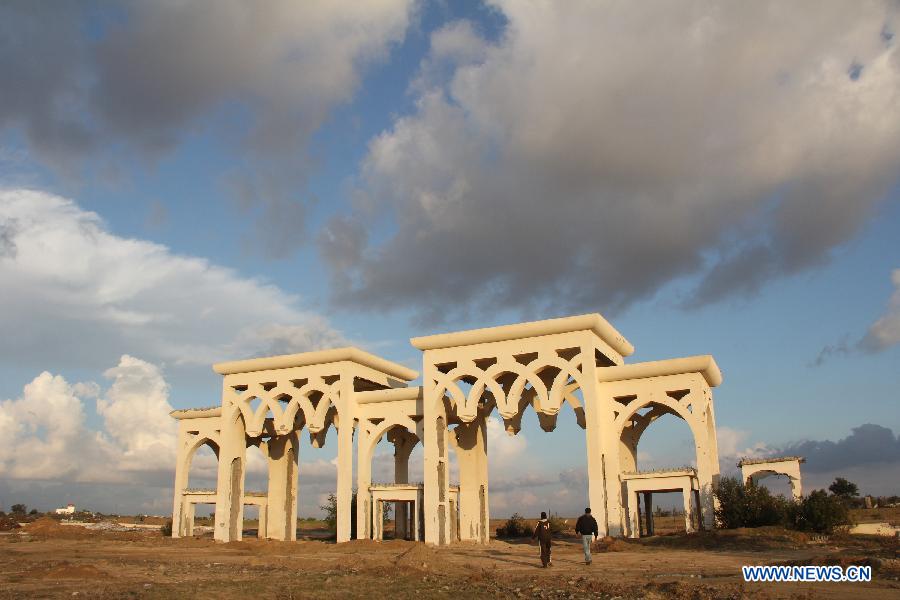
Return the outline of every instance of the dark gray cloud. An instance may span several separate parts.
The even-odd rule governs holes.
[[[15,237],[18,231],[18,220],[10,218],[0,221],[0,258],[15,258],[17,249],[15,241]]]
[[[128,2],[116,5],[98,2],[47,3],[14,0],[0,5],[0,81],[5,82],[0,99],[0,128],[16,128],[39,158],[69,174],[83,173],[90,162],[115,163],[118,154],[158,157],[199,131],[218,131],[217,121],[228,120],[228,132],[216,137],[221,145],[233,149],[228,177],[241,205],[259,218],[262,243],[253,246],[271,257],[285,257],[302,241],[306,202],[304,185],[313,166],[306,145],[337,104],[351,100],[365,66],[385,56],[391,43],[401,40],[408,24],[411,0],[392,0],[377,3],[273,1],[252,5],[236,0],[205,0],[190,2]]]
[[[896,11],[883,4],[757,2],[715,7],[703,2],[674,5],[579,3],[540,6],[511,0],[496,3],[508,21],[507,31],[496,44],[477,39],[471,27],[449,26],[435,34],[426,67],[457,61],[443,80],[430,71],[415,81],[417,108],[371,142],[354,215],[337,217],[320,237],[320,248],[334,270],[334,301],[346,306],[376,310],[413,309],[424,322],[495,311],[497,306],[529,312],[616,311],[653,296],[666,285],[683,279],[682,291],[672,301],[691,307],[754,293],[771,280],[824,264],[833,250],[856,235],[896,178],[900,161],[900,52],[880,32],[892,28]],[[364,232],[386,219],[392,235],[367,238]],[[857,79],[847,75],[850,64],[863,65]]]
[[[0,96],[0,130],[7,127],[19,127],[35,151],[58,168],[69,171],[77,164],[80,155],[95,148],[96,136],[85,118],[83,97],[88,83],[88,75],[85,69],[85,45],[80,36],[83,17],[77,3],[30,2],[26,0],[11,0],[0,5],[0,80],[3,90]]]
[[[850,435],[840,440],[804,441],[790,444],[778,451],[778,454],[804,456],[807,460],[802,470],[816,473],[830,472],[853,467],[864,466],[883,465],[900,462],[900,440],[891,429],[875,424],[864,424],[854,428]]]

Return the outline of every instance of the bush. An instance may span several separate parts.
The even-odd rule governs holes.
[[[855,497],[859,496],[858,486],[842,477],[837,477],[829,487],[829,491],[843,501],[847,502],[851,502]]]
[[[557,513],[553,513],[549,518],[550,531],[552,535],[557,535],[562,533],[568,528],[568,524],[564,519],[560,518]]]
[[[767,488],[756,485],[751,480],[745,487],[738,478],[722,477],[714,492],[720,506],[716,509],[716,518],[719,526],[726,529],[744,527],[754,527],[784,524],[789,521],[789,510],[792,503],[781,496],[773,497]]]
[[[325,512],[325,518],[323,519],[330,530],[336,532],[337,530],[337,499],[335,493],[329,493],[325,504],[318,507]],[[355,539],[357,527],[356,517],[357,495],[357,491],[353,489],[351,501],[350,516],[351,528],[351,539]]]
[[[27,512],[27,508],[25,504],[13,504],[10,509],[12,514],[24,514]]]
[[[168,519],[165,524],[161,526],[160,530],[163,536],[167,537],[171,537],[172,533],[173,523],[171,519]]]
[[[790,521],[794,528],[804,531],[811,531],[819,533],[831,533],[838,527],[851,524],[848,508],[840,496],[830,496],[823,490],[816,490],[791,507]]]
[[[525,520],[519,513],[514,513],[505,524],[497,528],[496,532],[497,538],[508,538],[529,537],[532,533]]]

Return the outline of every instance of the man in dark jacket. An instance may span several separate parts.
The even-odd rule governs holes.
[[[595,518],[591,514],[591,510],[589,507],[585,509],[585,513],[578,518],[575,527],[576,534],[580,534],[582,537],[585,564],[591,564],[592,560],[590,547],[592,540],[596,540],[598,536],[598,525]]]
[[[533,534],[532,539],[538,539],[540,546],[542,566],[545,568],[552,565],[551,560],[551,532],[549,523],[546,512],[541,512],[541,518],[537,524]]]

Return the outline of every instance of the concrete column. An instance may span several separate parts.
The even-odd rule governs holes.
[[[379,499],[373,502],[374,507],[373,516],[373,528],[375,532],[374,539],[381,541],[383,538],[383,501]]]
[[[182,536],[189,537],[193,535],[195,516],[195,504],[191,502],[185,502],[183,505],[184,517],[183,515],[184,524],[184,528],[182,532]],[[174,533],[174,526],[173,531]]]
[[[266,539],[268,536],[268,520],[269,512],[267,504],[262,504],[258,506],[258,526],[257,537],[260,539]],[[273,539],[281,539],[279,538],[270,538]]]
[[[357,522],[356,539],[374,539],[374,533],[372,529],[372,495],[370,489],[371,481],[372,456],[376,440],[371,439],[370,434],[360,426],[357,443],[357,501],[356,514]]]
[[[634,491],[633,496],[637,509],[637,535],[632,537],[642,537],[644,534],[644,530],[642,522],[642,515],[640,501],[640,494]]]
[[[694,504],[699,511],[700,503],[700,497],[699,490],[692,490],[692,494],[694,499]],[[700,530],[704,530],[705,528],[701,518],[700,519],[699,513],[694,513],[696,514],[697,528]]]
[[[268,472],[268,497],[266,537],[271,540],[296,541],[297,507],[297,470],[299,445],[296,432],[285,435],[277,436],[270,439],[267,444]]]
[[[337,543],[349,541],[351,537],[351,519],[355,518],[351,511],[352,505],[352,495],[353,445],[353,419],[341,417],[338,430],[337,483]]]
[[[243,517],[243,502],[246,456],[246,439],[243,419],[239,415],[236,420],[230,423],[223,423],[220,435],[220,442],[215,519],[214,539],[221,542],[240,541],[242,537]]]
[[[424,471],[423,475],[424,489],[423,514],[425,543],[442,545],[448,543],[449,516],[448,512],[449,480],[448,436],[446,416],[443,403],[436,390],[434,382],[437,369],[430,362],[429,357],[430,351],[425,351],[423,382],[424,393],[423,416],[423,457]]]
[[[189,443],[183,426],[179,421],[178,442],[177,448],[178,448],[175,472],[172,524],[172,537],[176,538],[186,535],[190,535],[184,533],[185,528],[184,523],[184,504],[183,493],[188,484],[189,468]]]
[[[701,500],[698,509],[700,513],[700,520],[705,528],[710,529],[714,528],[715,518],[715,498],[713,492],[713,467],[711,463],[714,459],[717,463],[718,458],[710,456],[708,446],[702,441],[696,439],[697,467],[697,477]]]
[[[395,483],[409,483],[408,465],[410,454],[418,440],[414,434],[402,428],[397,427],[388,432],[388,440],[394,444],[394,451]],[[406,539],[408,532],[408,526],[409,514],[407,502],[394,502],[395,539]]]
[[[634,538],[640,537],[640,510],[637,492],[631,492],[628,498],[628,509],[629,537]]]
[[[585,404],[586,435],[589,501],[593,512],[597,515],[598,525],[601,535],[619,536],[623,534],[622,485],[619,479],[620,459],[619,455],[621,440],[614,434],[614,425],[613,398],[597,381],[596,367],[593,362],[594,350],[592,345],[582,346],[582,355],[585,359],[583,372],[584,378],[582,392]]]
[[[691,490],[689,486],[682,489],[684,510],[685,528],[686,533],[693,533],[694,531],[692,515],[691,496]]]
[[[792,477],[789,479],[792,492],[793,499],[798,501],[802,499],[802,489],[801,480]]]
[[[465,541],[476,541],[486,545],[489,541],[489,515],[488,492],[486,416],[480,415],[471,423],[459,425],[455,430],[455,445],[460,477],[459,508],[459,539]]]

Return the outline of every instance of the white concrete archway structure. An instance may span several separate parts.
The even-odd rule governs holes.
[[[172,411],[179,424],[179,446],[173,514],[176,524],[185,521],[186,470],[197,444],[213,442],[218,449],[215,540],[240,540],[243,507],[245,452],[249,445],[259,446],[269,459],[266,536],[273,539],[295,540],[297,492],[297,438],[305,427],[314,446],[320,446],[332,425],[338,434],[337,542],[350,540],[352,518],[357,520],[357,538],[373,537],[371,462],[375,446],[385,435],[395,446],[395,484],[409,485],[409,454],[418,442],[423,444],[422,517],[425,542],[444,545],[458,538],[488,544],[490,518],[486,419],[496,409],[510,435],[518,432],[524,410],[534,410],[544,431],[553,431],[561,404],[569,402],[586,437],[589,502],[604,534],[621,535],[628,533],[626,474],[636,470],[636,446],[644,430],[659,416],[672,413],[689,424],[696,452],[696,479],[702,523],[713,526],[713,488],[719,473],[712,390],[723,377],[711,355],[625,365],[625,358],[634,352],[632,345],[598,313],[415,338],[410,343],[423,352],[423,386],[406,387],[419,373],[353,347],[216,364],[213,369],[224,377],[221,407]],[[357,510],[351,515],[354,432],[357,436]],[[460,481],[458,498],[449,481],[450,450],[457,454]],[[401,523],[409,523],[406,500],[397,499]],[[187,527],[173,527],[173,535],[180,535]]]
[[[743,484],[755,483],[764,478],[771,476],[783,475],[789,479],[793,498],[797,500],[802,499],[802,479],[800,465],[805,462],[805,458],[798,456],[789,456],[785,457],[753,458],[743,458],[737,465],[741,470]]]

